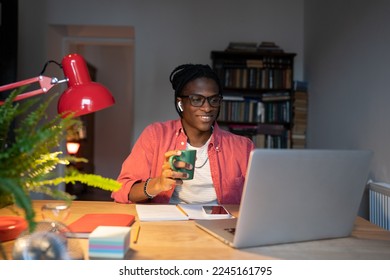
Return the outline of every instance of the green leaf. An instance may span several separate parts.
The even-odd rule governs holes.
[[[75,198],[60,189],[58,185],[78,182],[94,187],[109,191],[114,191],[120,189],[120,184],[115,180],[92,174],[84,174],[71,168],[63,175],[59,175],[57,171],[59,166],[77,162],[88,162],[83,158],[63,155],[59,144],[66,139],[66,130],[72,126],[81,124],[79,119],[73,119],[71,114],[63,118],[57,115],[49,119],[46,110],[56,95],[52,95],[48,98],[36,97],[18,102],[14,102],[15,97],[24,91],[25,86],[13,91],[0,108],[0,207],[14,203],[22,208],[29,225],[29,229],[33,230],[35,226],[35,214],[33,210],[30,192],[38,192],[49,196],[55,199],[70,200]]]
[[[15,204],[23,209],[25,214],[25,218],[28,223],[30,232],[31,231],[33,231],[36,225],[36,223],[34,219],[35,217],[35,213],[33,209],[31,200],[27,193],[23,190],[23,188],[19,185],[17,180],[15,180],[4,178],[0,178],[0,190],[4,193],[12,194],[13,198],[14,198]]]

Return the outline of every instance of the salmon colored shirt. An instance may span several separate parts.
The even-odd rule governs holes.
[[[141,181],[145,181],[149,178],[159,177],[161,174],[165,151],[174,150],[186,150],[187,137],[183,129],[180,119],[154,123],[146,127],[136,142],[130,154],[123,163],[118,180],[122,185],[121,189],[112,193],[112,197],[116,202],[123,203],[131,203],[128,198],[131,187],[136,183]],[[240,204],[247,166],[250,152],[254,149],[254,145],[252,141],[245,137],[237,135],[221,129],[215,124],[211,139],[208,148],[208,153],[212,180],[216,191],[218,202],[221,204]],[[151,200],[155,203],[169,203],[174,190],[174,189],[162,192]]]

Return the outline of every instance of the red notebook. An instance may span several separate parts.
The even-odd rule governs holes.
[[[67,225],[71,232],[67,237],[84,238],[88,238],[89,234],[95,229],[99,226],[129,226],[133,223],[135,219],[134,215],[127,214],[111,213],[98,213],[94,214],[86,214],[81,217],[72,223]]]

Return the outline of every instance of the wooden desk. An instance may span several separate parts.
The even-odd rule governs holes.
[[[192,221],[139,222],[137,218],[134,227],[141,226],[137,244],[132,242],[126,258],[142,260],[191,259],[279,259],[384,259],[390,259],[390,233],[357,216],[354,229],[351,237],[307,242],[249,248],[240,250],[231,248],[197,227]],[[128,213],[136,216],[135,205],[129,204],[120,204],[112,202],[90,201],[73,201],[71,208],[71,215],[67,222],[67,224],[87,213]],[[78,239],[86,258],[88,258],[88,239]],[[40,218],[40,208],[46,201],[34,201],[34,206],[36,210],[38,221]],[[13,241],[3,243],[8,256],[11,256]],[[9,210],[0,208],[0,216],[15,214]],[[228,205],[227,207],[233,214],[237,215],[238,206]]]

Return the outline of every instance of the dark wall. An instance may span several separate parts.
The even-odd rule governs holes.
[[[0,20],[0,85],[8,84],[16,81],[17,75],[17,49],[18,27],[18,0],[0,0],[1,17]],[[0,92],[0,98],[3,99],[8,95],[8,92]]]

